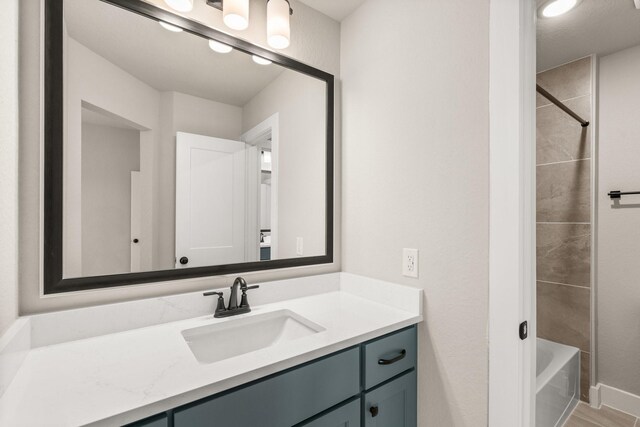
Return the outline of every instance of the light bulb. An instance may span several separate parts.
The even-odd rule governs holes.
[[[222,53],[222,54],[231,52],[233,48],[230,46],[219,42],[214,40],[209,40],[209,47],[214,51],[218,53]]]
[[[164,0],[167,5],[173,9],[180,12],[190,12],[193,8],[193,0]]]
[[[178,33],[183,31],[183,29],[179,27],[172,25],[162,21],[159,21],[159,24],[164,28],[169,31]]]
[[[254,62],[260,65],[267,65],[272,64],[272,61],[269,60],[256,55],[252,55],[252,58]]]
[[[283,49],[288,47],[290,43],[290,6],[287,0],[269,0],[267,4],[267,40],[270,47],[277,49]]]
[[[572,9],[577,5],[578,1],[576,0],[555,0],[550,2],[543,6],[542,13],[543,17],[556,17],[566,13]]]
[[[247,28],[249,23],[249,0],[225,0],[223,3],[223,22],[230,28],[236,30],[243,30]]]

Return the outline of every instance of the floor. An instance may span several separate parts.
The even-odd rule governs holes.
[[[603,405],[600,409],[595,409],[584,403],[580,402],[570,417],[564,425],[564,427],[640,427],[640,420],[634,416],[621,412]]]

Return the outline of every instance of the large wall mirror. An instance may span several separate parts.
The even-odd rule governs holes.
[[[333,76],[171,13],[143,1],[107,0],[46,0],[45,5],[45,179],[44,284],[45,294],[332,262],[333,203]]]

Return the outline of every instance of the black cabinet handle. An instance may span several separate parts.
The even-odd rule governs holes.
[[[406,350],[404,348],[397,356],[391,359],[379,359],[378,362],[379,365],[390,365],[395,363],[405,358],[406,354]]]
[[[179,261],[180,263],[180,264],[184,265],[188,264],[189,260],[187,257],[181,257]]]
[[[375,406],[371,406],[369,409],[370,412],[372,417],[376,417],[378,415],[379,411],[379,409],[377,405],[373,405]]]

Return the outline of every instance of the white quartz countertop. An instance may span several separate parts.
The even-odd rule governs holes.
[[[421,321],[421,291],[399,286],[404,297],[418,300],[405,305],[377,302],[366,297],[367,292],[378,290],[384,293],[394,293],[383,281],[365,290],[362,279],[355,286],[350,285],[335,291],[255,306],[251,313],[224,319],[215,319],[210,315],[34,348],[29,350],[13,380],[0,399],[0,426],[41,426],[120,425],[147,417],[345,348]],[[204,364],[197,361],[181,335],[182,330],[219,322],[228,322],[241,317],[252,316],[282,309],[290,310],[326,328],[322,332],[210,364]]]

